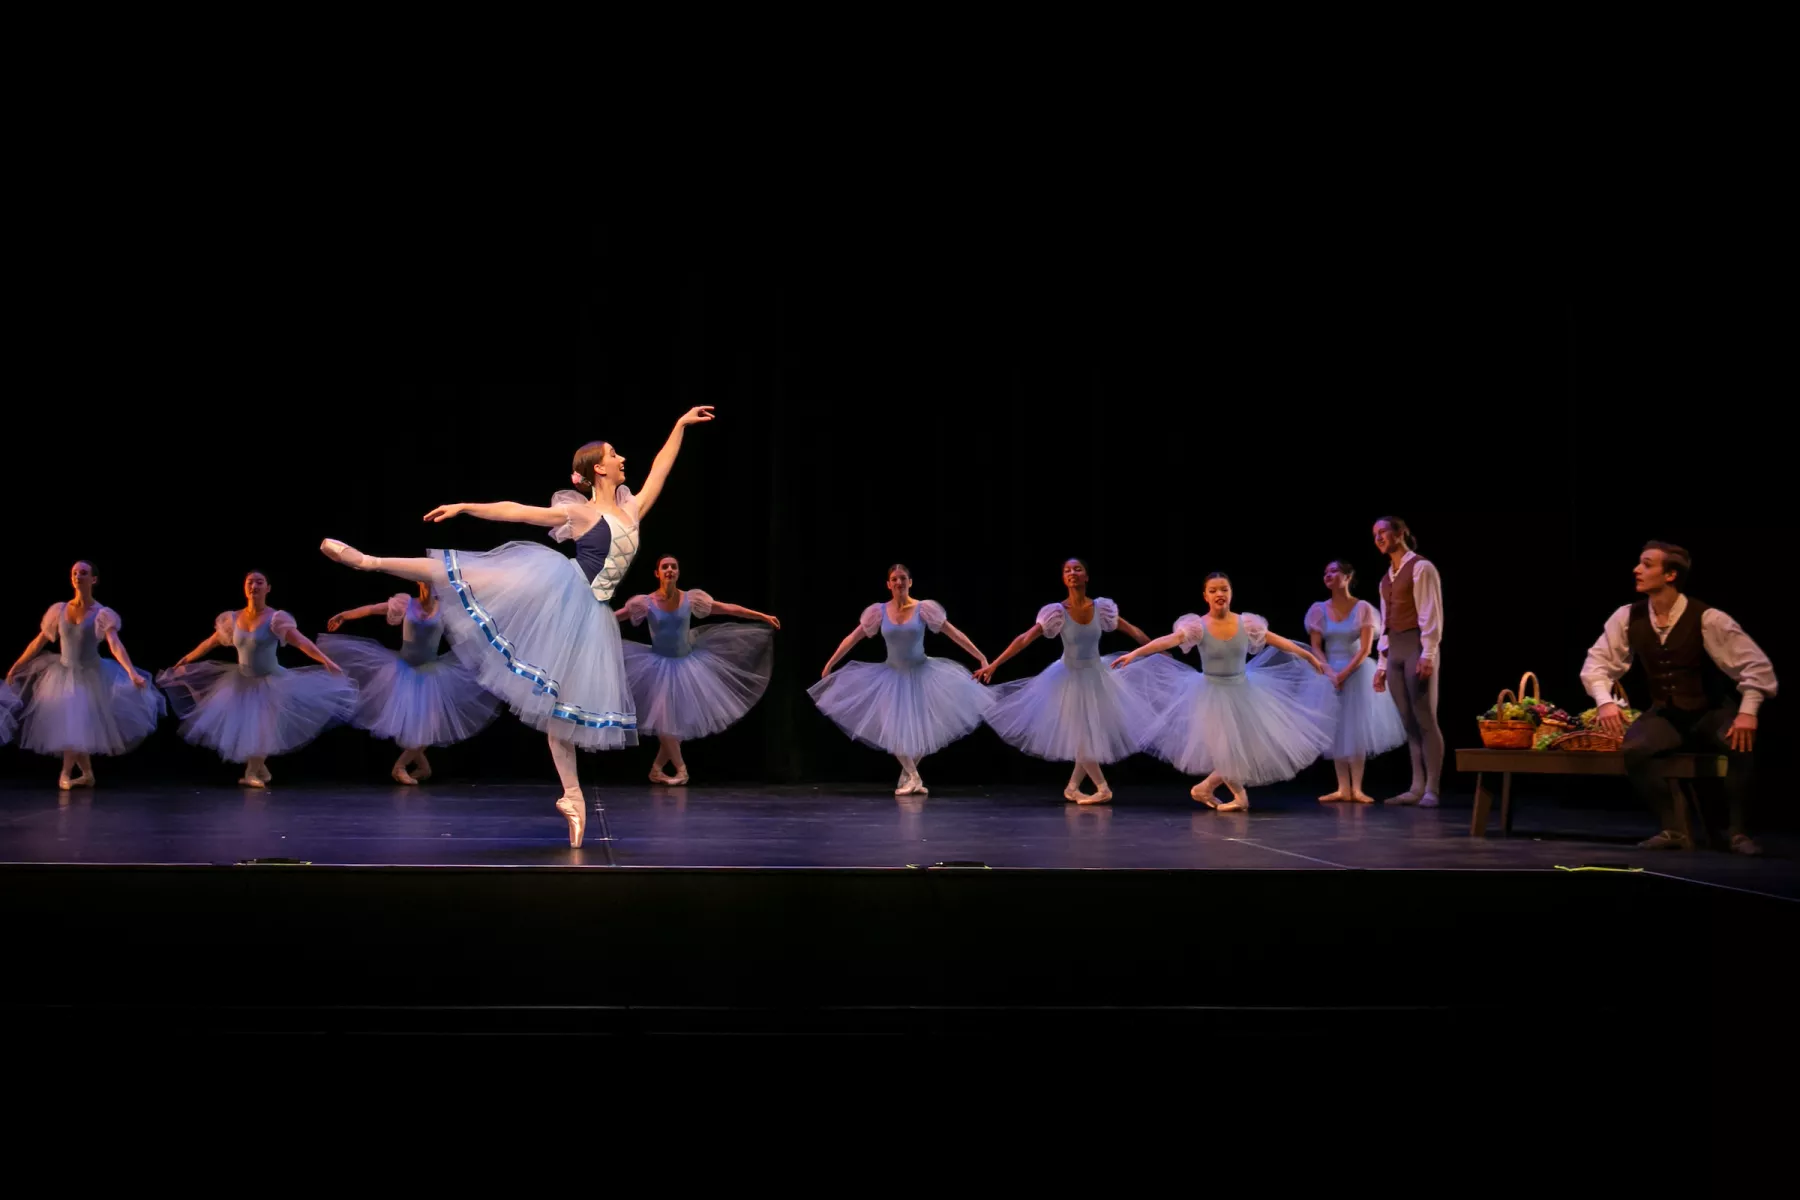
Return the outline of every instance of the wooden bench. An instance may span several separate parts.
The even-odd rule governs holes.
[[[1510,801],[1511,776],[1516,773],[1580,776],[1624,776],[1624,754],[1619,751],[1542,751],[1507,749],[1470,748],[1456,750],[1457,771],[1476,774],[1475,801],[1470,833],[1474,837],[1485,837],[1492,798],[1484,783],[1487,773],[1501,774],[1501,820],[1503,836],[1512,832]],[[1653,775],[1669,782],[1678,832],[1691,836],[1688,817],[1690,801],[1697,816],[1698,802],[1693,798],[1690,781],[1703,778],[1725,778],[1729,762],[1724,754],[1677,753],[1660,756],[1653,761]]]

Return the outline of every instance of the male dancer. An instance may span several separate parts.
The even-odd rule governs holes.
[[[1439,652],[1443,628],[1442,586],[1435,566],[1416,554],[1416,538],[1401,518],[1389,516],[1378,519],[1373,528],[1375,546],[1391,562],[1379,585],[1382,625],[1374,687],[1377,692],[1386,691],[1391,673],[1394,685],[1392,694],[1406,732],[1412,763],[1412,783],[1408,790],[1383,802],[1389,804],[1437,807],[1445,744],[1437,720]]]
[[[1600,638],[1589,651],[1580,678],[1598,707],[1597,722],[1604,731],[1622,737],[1627,774],[1641,799],[1661,817],[1662,831],[1639,844],[1646,849],[1690,849],[1692,841],[1674,828],[1671,795],[1650,776],[1655,757],[1683,749],[1726,753],[1730,761],[1725,786],[1730,808],[1730,850],[1751,856],[1761,852],[1746,830],[1758,710],[1765,698],[1776,695],[1777,681],[1769,658],[1728,615],[1684,594],[1692,559],[1682,547],[1654,540],[1645,545],[1634,571],[1638,600],[1617,610],[1607,621]],[[1611,692],[1612,684],[1626,674],[1636,657],[1644,665],[1652,706],[1627,728]]]

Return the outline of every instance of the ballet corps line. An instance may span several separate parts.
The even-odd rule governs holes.
[[[245,607],[219,614],[207,639],[153,682],[130,664],[117,614],[93,599],[98,577],[85,561],[71,569],[72,600],[52,606],[0,692],[0,735],[36,752],[63,755],[60,788],[93,786],[92,755],[124,754],[150,734],[167,707],[180,718],[182,737],[244,767],[243,786],[267,787],[269,758],[298,750],[334,724],[349,723],[402,747],[391,776],[406,785],[431,777],[427,749],[472,738],[505,707],[545,735],[564,792],[555,804],[579,847],[588,815],[575,752],[635,746],[642,732],[658,738],[650,780],[676,786],[690,779],[681,745],[732,726],[761,698],[770,677],[776,617],[679,587],[679,560],[659,558],[656,590],[610,608],[690,427],[715,419],[705,405],[681,416],[635,494],[626,482],[626,459],[609,442],[589,442],[575,453],[568,488],[541,507],[510,502],[442,504],[424,516],[433,525],[461,516],[537,527],[574,546],[573,559],[538,541],[512,541],[484,553],[431,548],[422,558],[374,557],[332,538],[320,550],[342,565],[405,579],[415,590],[333,616],[316,644],[299,632],[291,615],[268,607],[269,580],[258,571],[244,578]],[[1205,581],[1206,612],[1181,616],[1170,633],[1152,640],[1108,598],[1090,596],[1087,566],[1077,558],[1062,563],[1063,599],[1046,606],[992,663],[934,601],[913,597],[911,571],[896,563],[887,572],[888,601],[870,605],[833,653],[808,695],[847,735],[898,759],[897,796],[927,795],[919,761],[984,724],[1025,754],[1073,765],[1064,798],[1086,805],[1113,799],[1103,766],[1146,751],[1199,778],[1192,797],[1224,813],[1249,809],[1248,788],[1290,779],[1321,755],[1333,758],[1338,786],[1322,802],[1372,803],[1361,785],[1367,757],[1408,745],[1413,784],[1388,803],[1437,805],[1444,748],[1436,717],[1443,610],[1440,580],[1403,521],[1387,516],[1373,525],[1374,545],[1387,559],[1378,608],[1353,596],[1354,567],[1340,559],[1325,568],[1325,598],[1305,614],[1306,645],[1275,634],[1262,616],[1234,611],[1231,579],[1217,572]],[[990,687],[996,671],[1041,637],[1061,640],[1061,655],[1033,677]],[[337,632],[347,622],[377,616],[402,629],[401,650]],[[975,671],[924,653],[926,633],[942,634],[976,661]],[[863,638],[882,638],[885,660],[839,665]],[[1117,630],[1137,644],[1130,652],[1101,655],[1100,638]],[[276,660],[283,643],[317,664],[289,669]],[[649,626],[649,644],[622,640],[623,621]],[[1200,671],[1176,661],[1168,652],[1198,653]],[[214,649],[232,649],[236,662],[203,661]],[[710,616],[742,622],[693,627]]]
[[[408,580],[416,590],[334,615],[315,644],[286,612],[268,607],[269,579],[254,570],[244,578],[245,607],[218,614],[208,637],[150,685],[118,641],[119,617],[95,601],[92,566],[75,565],[72,600],[52,606],[0,695],[0,731],[36,752],[64,754],[61,788],[93,786],[92,754],[123,754],[147,737],[166,708],[174,708],[184,738],[244,766],[240,784],[261,789],[272,781],[267,759],[300,749],[329,727],[348,722],[402,748],[390,774],[403,785],[431,778],[427,749],[472,738],[505,707],[545,734],[564,790],[557,804],[579,846],[587,815],[574,752],[634,746],[643,732],[659,740],[649,778],[672,786],[690,779],[681,745],[732,726],[760,699],[770,678],[776,617],[679,587],[680,561],[668,555],[656,562],[657,590],[609,608],[691,426],[712,421],[713,409],[700,406],[680,418],[636,494],[626,483],[626,459],[608,442],[590,442],[575,453],[568,489],[541,507],[508,502],[440,505],[424,517],[433,525],[463,515],[542,528],[575,545],[572,559],[539,542],[513,541],[485,553],[431,548],[423,558],[376,558],[331,538],[320,549],[335,562]],[[1398,718],[1387,712],[1372,740],[1341,723],[1343,673],[1320,685],[1329,661],[1353,671],[1368,658],[1370,636],[1346,656],[1327,622],[1316,623],[1311,650],[1272,633],[1261,617],[1231,613],[1229,579],[1208,580],[1209,615],[1184,617],[1170,636],[1154,642],[1105,598],[1089,598],[1085,563],[1063,564],[1066,599],[1048,606],[993,664],[933,601],[913,598],[911,572],[897,563],[888,573],[889,601],[868,606],[808,694],[849,736],[894,755],[902,768],[896,795],[926,794],[918,761],[986,722],[1025,753],[1074,765],[1064,797],[1083,804],[1111,800],[1103,765],[1148,750],[1203,778],[1194,797],[1225,812],[1247,808],[1246,786],[1285,779],[1337,744],[1346,748],[1339,777],[1359,783],[1363,757],[1399,744]],[[1033,678],[988,688],[996,670],[1041,636],[1062,639],[1062,656]],[[400,651],[338,631],[349,622],[379,616],[403,631]],[[943,633],[976,661],[976,672],[924,654],[925,633]],[[838,665],[860,639],[882,636],[886,660]],[[1139,644],[1132,654],[1099,656],[1099,639],[1117,629]],[[288,669],[276,658],[282,644],[298,649],[317,665]],[[1157,652],[1200,649],[1204,675]],[[623,642],[618,625],[649,625],[650,643]],[[1334,600],[1360,609],[1342,569]],[[1325,798],[1368,800],[1355,785]],[[713,616],[738,618],[743,624],[691,625]],[[237,661],[206,661],[218,649],[231,649]],[[115,662],[99,659],[98,640],[109,643]]]

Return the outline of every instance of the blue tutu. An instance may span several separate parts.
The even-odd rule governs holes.
[[[1183,651],[1199,648],[1204,672],[1195,674],[1145,739],[1146,748],[1187,774],[1203,776],[1214,774],[1247,787],[1288,780],[1330,748],[1334,716],[1321,705],[1311,665],[1268,647],[1246,666],[1249,651],[1261,648],[1269,626],[1254,614],[1239,614],[1237,633],[1225,641],[1208,636],[1204,618],[1191,614],[1178,620],[1175,630],[1183,635]]]
[[[651,622],[652,643],[623,642],[624,663],[641,731],[689,740],[720,732],[742,718],[764,693],[770,678],[773,654],[773,631],[764,624],[722,624],[693,629],[690,620],[708,617],[715,601],[704,591],[688,589],[674,612],[665,612],[645,595],[635,596],[620,611],[636,625]]]
[[[1043,607],[1036,620],[1045,637],[1062,639],[1062,656],[1034,677],[993,687],[994,702],[985,720],[1001,739],[1027,754],[1053,761],[1115,762],[1138,751],[1144,738],[1168,704],[1179,694],[1194,672],[1165,655],[1155,655],[1120,672],[1110,668],[1119,655],[1098,656],[1100,635],[1118,628],[1118,608],[1111,599],[1095,598],[1093,618],[1086,625],[1070,620],[1061,602]]]
[[[889,655],[884,663],[853,662],[843,666],[808,689],[818,708],[853,739],[895,755],[913,758],[924,757],[972,732],[983,721],[994,701],[988,690],[972,678],[969,669],[948,660],[928,657],[923,652],[923,634],[938,631],[947,619],[943,607],[932,601],[920,601],[911,619],[896,626],[886,612],[886,604],[871,605],[863,614],[859,625],[865,636],[883,635]]]
[[[1391,694],[1375,692],[1373,684],[1377,669],[1373,654],[1365,658],[1339,689],[1328,678],[1314,676],[1319,693],[1314,705],[1335,713],[1334,737],[1329,753],[1332,758],[1342,760],[1379,755],[1405,744],[1405,732]],[[1321,637],[1328,666],[1334,672],[1341,670],[1360,652],[1362,631],[1365,627],[1379,634],[1379,615],[1367,601],[1358,601],[1346,619],[1335,620],[1325,602],[1315,603],[1307,613],[1305,628]]]
[[[168,669],[156,677],[182,721],[181,735],[191,743],[212,749],[228,762],[288,754],[310,743],[325,729],[350,720],[356,705],[356,684],[345,675],[331,674],[323,665],[289,669],[276,662],[277,648],[297,628],[290,614],[275,609],[253,629],[242,629],[235,612],[221,613],[215,621],[215,638],[238,651],[239,662],[204,661]]]
[[[357,704],[351,722],[377,738],[391,740],[404,748],[450,745],[470,738],[497,717],[501,701],[481,688],[473,669],[453,655],[438,655],[443,633],[443,603],[428,617],[412,595],[400,594],[389,599],[386,615],[389,624],[403,627],[402,648],[398,653],[371,639],[341,634],[322,634],[315,641],[357,683]]]
[[[19,721],[21,747],[42,754],[80,753],[110,755],[124,754],[150,736],[167,706],[146,675],[140,688],[119,662],[99,657],[98,646],[121,627],[117,613],[104,606],[92,606],[78,623],[68,620],[66,603],[51,606],[39,624],[42,635],[59,646],[58,655],[38,654],[17,671],[12,681],[21,702]]]
[[[9,743],[17,732],[18,716],[22,703],[10,686],[0,682],[0,746]]]

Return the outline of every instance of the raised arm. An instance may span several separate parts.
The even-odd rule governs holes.
[[[326,627],[329,632],[335,632],[347,621],[384,614],[388,607],[387,603],[383,603],[367,605],[338,613],[329,619]]]
[[[685,429],[688,425],[709,422],[714,419],[712,405],[693,407],[678,420],[668,439],[655,458],[642,487],[635,493],[639,522],[643,519],[657,500],[680,451]]]
[[[946,620],[940,626],[939,632],[949,638],[979,663],[982,668],[988,665],[987,657],[959,630],[952,624]]]
[[[543,507],[503,501],[487,503],[461,503],[438,506],[425,515],[424,521],[439,523],[461,514],[495,522],[514,523],[553,528],[564,524],[569,518],[565,506]]]
[[[991,683],[994,672],[1001,666],[1043,635],[1042,627],[1035,623],[1031,628],[1017,636],[995,660],[973,672],[973,678],[985,683]]]
[[[1326,670],[1321,659],[1306,647],[1280,635],[1270,632],[1264,635],[1265,642],[1291,655],[1303,658],[1311,664],[1317,673],[1325,674]]]
[[[325,667],[333,675],[343,674],[342,669],[297,628],[286,630],[283,637],[285,642]]]
[[[175,668],[181,668],[201,658],[222,644],[216,632],[175,663]]]
[[[1133,639],[1139,646],[1143,646],[1150,640],[1149,636],[1137,626],[1120,617],[1117,623],[1117,629]]]
[[[1145,642],[1136,649],[1125,654],[1114,660],[1113,669],[1120,669],[1137,660],[1152,654],[1159,653],[1180,647],[1183,641],[1183,635],[1177,631],[1159,638]]]
[[[108,633],[106,639],[114,657],[123,667],[135,686],[141,689],[149,683],[149,677],[136,671],[119,635],[116,630]]]
[[[821,672],[821,678],[828,676],[835,667],[850,651],[859,641],[869,636],[860,622],[857,627],[843,639]]]
[[[763,621],[779,631],[781,626],[778,617],[743,607],[714,600],[711,609],[711,615],[719,615],[749,620]]]
[[[35,636],[21,655],[8,670],[6,676],[6,682],[10,684],[17,671],[48,644],[48,640],[41,632]]]

